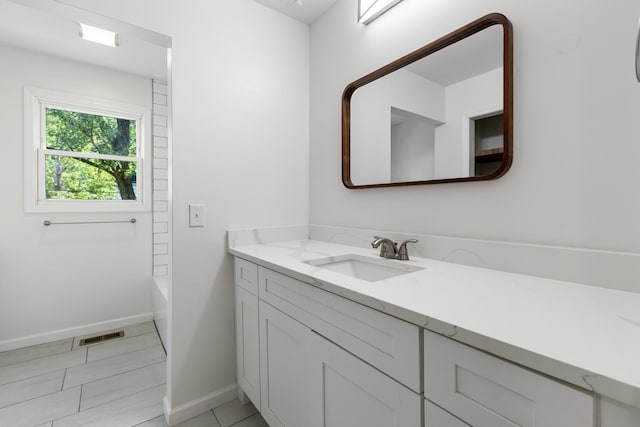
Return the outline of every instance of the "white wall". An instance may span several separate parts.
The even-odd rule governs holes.
[[[311,223],[399,231],[634,252],[640,252],[640,169],[636,166],[640,153],[640,87],[633,74],[634,49],[640,3],[626,0],[603,1],[589,0],[518,2],[503,0],[420,1],[405,0],[368,26],[356,24],[355,0],[338,0],[335,6],[311,26]],[[503,12],[514,24],[514,160],[512,168],[504,177],[494,181],[382,189],[348,190],[341,184],[340,123],[340,95],[348,83],[417,48],[489,12]]]
[[[169,364],[172,373],[168,392],[173,409],[179,409],[235,383],[234,309],[232,267],[226,251],[225,231],[230,228],[308,223],[309,28],[250,0],[193,0],[186,6],[181,2],[166,0],[139,0],[134,7],[129,0],[65,0],[78,6],[172,36],[173,148],[172,170],[173,184],[173,226],[172,333]],[[206,227],[188,228],[188,203],[205,204]]]
[[[150,296],[151,246],[151,213],[91,214],[64,215],[58,214],[24,214],[23,209],[23,89],[25,85],[80,95],[151,107],[151,80],[143,78],[22,50],[0,46],[0,127],[2,134],[0,141],[2,199],[0,207],[0,344],[11,346],[15,343],[29,344],[20,340],[32,336],[130,316],[147,315],[151,312]],[[42,226],[43,221],[100,220],[127,219],[132,216],[137,219],[137,224],[65,225]]]
[[[391,176],[391,182],[403,182],[433,179],[434,171],[435,127],[437,122],[421,117],[413,117],[408,120],[391,126],[391,156],[390,160]]]

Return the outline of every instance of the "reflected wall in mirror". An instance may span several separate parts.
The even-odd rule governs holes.
[[[512,162],[512,30],[510,21],[502,14],[489,14],[349,84],[345,89],[342,102],[342,179],[346,188],[365,188],[496,179],[506,173]]]

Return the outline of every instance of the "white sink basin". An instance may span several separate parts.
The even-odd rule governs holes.
[[[401,261],[394,261],[382,258],[376,259],[354,254],[304,261],[308,264],[362,280],[374,282],[417,271],[424,269],[423,268],[405,264]]]

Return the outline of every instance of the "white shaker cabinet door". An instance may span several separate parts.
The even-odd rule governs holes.
[[[640,407],[633,407],[610,399],[603,396],[600,401],[600,412],[601,422],[600,427],[636,427],[640,426]]]
[[[299,427],[308,426],[308,344],[311,331],[305,326],[266,303],[260,301],[259,306],[260,328],[260,373],[261,397],[260,412],[270,427]]]
[[[237,376],[238,384],[242,390],[246,394],[256,407],[260,407],[259,335],[258,297],[248,292],[242,288],[236,285],[235,289],[236,311],[236,344],[237,366]]]
[[[563,384],[444,337],[425,330],[425,397],[474,427],[594,427],[594,396]]]
[[[425,427],[471,427],[431,402],[425,399]]]
[[[317,334],[311,333],[310,358],[310,427],[421,427],[421,397],[353,355]]]

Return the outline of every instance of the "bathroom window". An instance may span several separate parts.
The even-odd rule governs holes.
[[[149,210],[149,171],[145,170],[145,160],[148,149],[148,132],[145,128],[149,120],[149,112],[146,108],[66,95],[33,88],[25,88],[25,101],[26,142],[25,147],[25,210],[36,212],[84,212]]]

